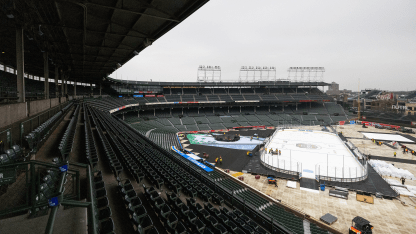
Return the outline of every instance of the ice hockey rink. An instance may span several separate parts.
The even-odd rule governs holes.
[[[365,169],[339,137],[333,133],[322,131],[318,131],[294,129],[279,129],[272,135],[266,144],[264,153],[261,154],[261,159],[264,163],[274,167],[286,170],[294,171],[302,173],[302,177],[313,178],[314,180],[316,175],[326,176],[340,178],[356,178],[365,175]],[[268,153],[270,149],[275,150],[277,149],[281,151],[281,155]]]

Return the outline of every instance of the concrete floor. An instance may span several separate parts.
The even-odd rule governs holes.
[[[276,199],[281,200],[283,204],[293,207],[311,216],[318,220],[322,216],[329,213],[337,217],[338,221],[331,225],[331,226],[347,234],[352,220],[356,216],[360,216],[370,221],[374,228],[373,233],[377,234],[386,233],[395,233],[410,234],[415,233],[416,227],[416,203],[407,197],[402,197],[394,200],[390,200],[374,198],[374,204],[370,204],[357,201],[355,192],[349,191],[349,200],[346,200],[329,196],[329,190],[321,191],[317,193],[301,190],[298,182],[296,189],[286,187],[287,181],[282,179],[278,180],[278,188],[268,184],[264,176],[256,180],[254,175],[244,174],[244,183]],[[363,138],[350,140],[364,153],[372,152],[370,154],[388,157],[393,157],[394,149],[384,145],[378,146],[373,143],[368,139],[364,139],[362,134],[358,132],[364,130],[374,132],[381,132],[388,133],[393,131],[378,129],[371,127],[364,129],[359,125],[346,125],[337,127],[337,132],[343,132],[344,137]],[[416,169],[415,165],[402,163],[394,163],[396,167],[406,169],[416,175]],[[400,151],[397,151],[397,158],[412,159],[410,154],[404,154]],[[303,129],[320,130],[321,127],[310,126]],[[416,185],[416,181],[406,181],[406,184],[412,185]],[[407,144],[412,148],[416,148],[416,144]],[[230,175],[237,172],[230,170]],[[398,181],[398,178],[392,178]]]

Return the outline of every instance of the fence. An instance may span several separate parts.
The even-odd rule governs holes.
[[[27,161],[29,162],[24,162],[2,165],[0,167],[0,218],[7,215],[28,210],[32,210],[34,212],[41,210],[48,206],[48,202],[47,199],[42,199],[39,191],[41,191],[41,185],[46,182],[42,179],[52,171],[59,172],[59,166],[53,164],[37,161]],[[80,170],[69,169],[67,173],[65,188],[63,195],[64,199],[80,199]],[[49,188],[53,190],[58,187],[56,180],[55,184],[51,184]],[[51,194],[57,191],[50,191]]]
[[[302,163],[297,162],[293,162],[293,164],[292,165],[292,160],[285,160],[277,158],[278,159],[273,159],[276,157],[266,155],[266,152],[263,150],[260,157],[261,157],[261,161],[262,165],[277,172],[279,172],[292,175],[296,175],[298,176],[302,171]],[[273,166],[276,162],[277,166]],[[270,164],[270,160],[272,161]]]

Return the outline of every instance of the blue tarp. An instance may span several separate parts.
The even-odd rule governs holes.
[[[186,154],[185,154],[177,149],[176,148],[175,146],[172,146],[171,149],[180,155],[196,165],[203,169],[204,171],[209,172],[213,171],[213,169],[207,166],[202,163],[197,161],[197,160]]]

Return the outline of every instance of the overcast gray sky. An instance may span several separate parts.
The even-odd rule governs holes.
[[[174,81],[196,81],[198,65],[219,65],[222,69],[222,79],[238,80],[240,66],[276,66],[277,78],[288,78],[287,69],[292,66],[300,66],[309,67],[314,66],[325,67],[326,71],[324,77],[325,82],[336,82],[340,84],[340,89],[358,90],[358,79],[360,79],[360,88],[374,88],[390,90],[416,90],[416,0],[356,0],[340,1],[336,0],[318,1],[307,0],[303,1],[293,0],[211,0],[183,22],[155,42],[110,76],[115,78],[133,80]]]

